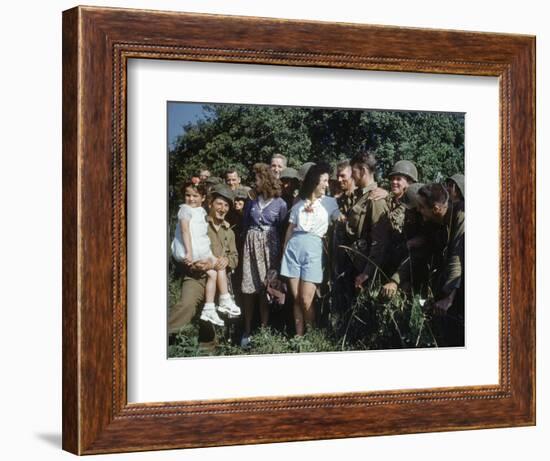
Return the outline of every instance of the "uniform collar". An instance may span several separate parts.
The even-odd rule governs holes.
[[[221,227],[228,229],[230,228],[230,224],[225,220],[221,223]],[[207,220],[214,228],[214,225],[213,218],[210,216],[209,217],[208,215]]]
[[[378,187],[376,182],[373,182],[367,186],[363,188],[358,188],[357,187],[356,192],[359,192],[361,196],[374,190]]]

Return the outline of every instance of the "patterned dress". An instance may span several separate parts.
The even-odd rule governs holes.
[[[243,219],[244,245],[243,252],[243,274],[241,287],[244,294],[259,294],[265,287],[266,276],[270,269],[279,269],[281,252],[281,227],[287,213],[287,206],[284,200],[279,197],[264,201],[261,196],[253,200],[248,201],[244,208]]]

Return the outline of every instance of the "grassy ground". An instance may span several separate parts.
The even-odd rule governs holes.
[[[434,347],[438,345],[432,330],[430,316],[422,309],[425,302],[419,296],[407,297],[400,292],[391,300],[383,299],[380,295],[380,284],[372,284],[369,288],[362,291],[357,297],[351,307],[342,312],[338,312],[331,308],[331,297],[329,292],[321,299],[317,299],[317,309],[325,312],[319,315],[321,327],[307,332],[303,337],[297,337],[286,333],[286,329],[258,328],[253,332],[252,342],[249,348],[242,349],[238,343],[240,320],[228,322],[226,327],[215,327],[216,337],[213,342],[206,344],[199,344],[198,338],[199,328],[197,319],[179,331],[168,351],[169,357],[192,357],[208,355],[224,356],[229,355],[245,355],[364,350],[373,350],[403,348]],[[180,298],[179,283],[175,278],[171,278],[170,287],[170,303]]]

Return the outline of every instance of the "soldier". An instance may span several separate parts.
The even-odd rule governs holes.
[[[432,240],[431,236],[433,232],[433,224],[424,222],[422,216],[418,210],[418,190],[425,185],[421,183],[413,183],[407,189],[401,198],[401,203],[405,208],[405,223],[404,227],[405,231],[402,245],[406,253],[405,258],[400,261],[398,267],[392,273],[390,281],[383,286],[382,294],[388,298],[393,297],[397,291],[398,287],[404,290],[412,289],[416,292],[424,292],[426,288],[428,276],[428,261],[431,255],[431,251],[426,245]]]
[[[223,184],[223,180],[220,177],[210,176],[205,179],[204,183],[206,186],[206,190],[208,199],[210,200],[211,196],[211,192],[214,187],[219,184]]]
[[[343,194],[337,199],[341,212],[346,216],[353,205],[356,187],[355,183],[352,176],[352,169],[349,160],[343,160],[336,165],[336,176]]]
[[[330,265],[331,302],[330,309],[330,319],[332,327],[337,332],[344,327],[343,322],[345,312],[351,307],[354,297],[354,283],[352,277],[352,266],[350,256],[346,251],[342,251],[341,246],[349,246],[348,238],[346,232],[346,224],[344,220],[340,220],[335,222],[329,239],[331,251],[328,252],[328,258]],[[356,186],[352,176],[352,169],[349,160],[343,160],[336,164],[336,177],[342,191],[341,195],[337,199],[338,206],[343,216],[347,216],[354,203]]]
[[[212,189],[211,194],[212,198],[208,218],[208,236],[210,240],[212,253],[218,258],[218,267],[213,268],[221,271],[224,267],[230,272],[236,269],[238,262],[238,255],[235,243],[235,236],[225,218],[232,205],[233,194],[226,186],[219,184]],[[198,309],[204,302],[206,281],[206,271],[212,269],[206,262],[198,261],[190,265],[186,265],[182,268],[184,273],[180,301],[170,308],[168,319],[168,329],[170,337],[170,342],[174,341],[176,333],[193,319]],[[199,342],[203,344],[212,343],[215,336],[213,327],[210,323],[199,320]]]
[[[419,233],[419,225],[422,219],[414,209],[407,209],[403,202],[406,192],[410,186],[418,181],[418,173],[416,167],[411,161],[405,160],[401,160],[396,162],[389,174],[391,192],[386,199],[388,204],[391,227],[391,242],[384,267],[387,274],[395,274],[396,276],[386,283],[383,288],[383,293],[390,298],[396,292],[400,279],[397,270],[403,261],[408,258],[410,249],[406,243]]]
[[[298,195],[298,191],[300,187],[300,181],[297,170],[290,167],[288,167],[283,169],[280,175],[280,179],[282,184],[282,193],[281,197],[286,201],[289,212],[295,202]]]
[[[199,171],[199,179],[201,183],[203,183],[211,176],[211,172],[208,169],[204,168]]]
[[[237,193],[237,191],[244,191],[248,194],[251,188],[247,186],[241,185],[241,178],[239,173],[236,168],[229,168],[225,173],[225,181],[229,189],[233,191],[233,193]]]
[[[372,200],[369,193],[377,189],[377,184],[374,179],[374,175],[376,167],[376,159],[372,153],[367,152],[356,155],[351,161],[352,176],[357,187],[355,202],[347,214],[346,232],[347,240],[351,243],[354,250],[351,258],[357,274],[354,280],[355,287],[361,288],[364,282],[373,277],[377,268],[381,268],[384,260],[391,230],[388,207],[385,200]]]
[[[433,276],[432,286],[436,300],[431,307],[434,314],[442,317],[438,323],[437,328],[441,336],[439,345],[454,346],[464,345],[464,251],[465,229],[465,215],[463,209],[454,205],[450,199],[447,191],[441,184],[431,184],[422,187],[418,192],[418,208],[424,219],[439,225],[434,239],[433,264]]]

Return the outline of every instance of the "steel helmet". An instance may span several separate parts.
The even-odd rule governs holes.
[[[454,182],[457,186],[461,193],[463,198],[465,197],[465,178],[463,174],[457,173],[448,178],[448,181],[450,181]]]
[[[395,163],[393,167],[388,176],[390,177],[394,175],[402,175],[407,177],[414,182],[418,182],[418,174],[416,166],[410,161],[406,160],[400,160]]]

